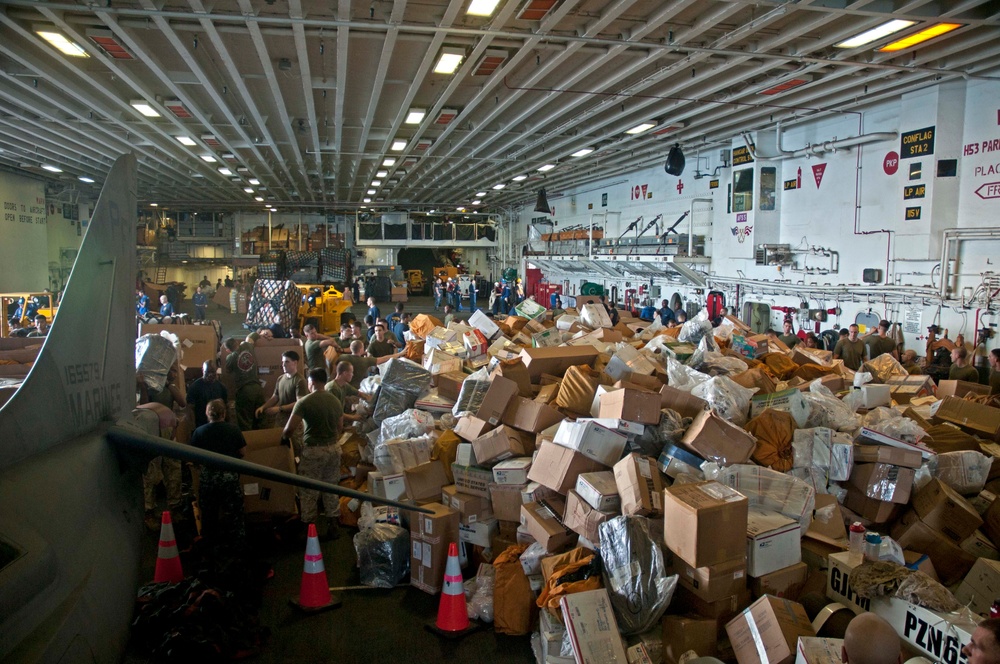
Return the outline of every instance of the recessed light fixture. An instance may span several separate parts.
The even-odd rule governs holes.
[[[555,168],[555,164],[547,164],[542,166],[537,169],[540,172],[546,172],[551,170]]]
[[[218,169],[219,173],[225,176],[229,176],[232,175],[232,171],[228,168],[226,167],[222,167]]]
[[[248,180],[248,184],[256,186],[260,184],[260,180],[256,178],[252,178]]]
[[[478,192],[474,195],[478,198],[481,198],[487,195],[487,192],[483,191],[484,192]]]
[[[40,167],[47,171],[54,173],[59,173],[63,172],[62,169],[52,165],[44,164]]]
[[[426,112],[424,109],[414,108],[410,108],[408,114],[404,122],[406,124],[418,124],[424,119]]]
[[[214,163],[218,160],[212,155],[204,154],[202,156],[201,154],[201,159],[208,163]]]
[[[374,180],[370,183],[372,187],[376,187],[381,186],[382,182],[381,180]]]
[[[400,151],[404,150],[407,144],[405,140],[394,140],[390,149],[393,151]]]
[[[90,184],[95,182],[95,180],[89,177],[85,176],[79,176],[78,179],[82,182]]]
[[[52,29],[36,29],[35,32],[63,54],[74,57],[89,57],[86,51],[76,43],[71,41],[63,34]]]
[[[594,148],[590,147],[586,147],[588,148],[583,148],[571,154],[572,157],[580,158],[590,154],[590,153],[594,152]]]
[[[149,203],[150,207],[158,207],[158,203]]]
[[[487,17],[491,16],[499,2],[499,0],[472,0],[469,5],[467,12],[468,15]]]
[[[480,199],[476,199],[472,201],[472,205],[475,206],[481,205],[482,201]]]
[[[461,212],[465,212],[467,208],[463,207],[458,207],[457,206],[456,211]]]
[[[649,130],[656,126],[655,123],[646,122],[638,125],[630,129],[625,132],[627,134],[634,135],[642,133]]]
[[[837,48],[849,49],[860,47],[879,40],[914,25],[915,21],[895,19],[882,24],[859,34],[851,38],[834,45]]]
[[[376,177],[378,178],[382,178],[387,176],[389,171],[385,170],[380,170],[376,172]]]
[[[940,23],[919,31],[906,37],[890,43],[878,49],[879,52],[891,52],[900,51],[951,31],[964,26],[956,23]]]
[[[260,196],[258,196],[253,199],[258,202],[263,202],[264,200],[264,198]]]
[[[465,56],[464,50],[458,48],[444,47],[441,51],[439,58],[433,69],[433,73],[452,75],[458,68]]]
[[[515,176],[511,179],[516,182],[520,182],[526,180],[528,176],[523,174],[521,175]]]
[[[144,100],[132,100],[129,104],[144,116],[152,118],[160,117],[160,114],[152,107],[150,103]]]
[[[396,164],[396,159],[394,158],[387,158],[383,161],[382,165],[386,167],[390,167]]]
[[[254,193],[255,190],[251,187],[245,187],[244,190],[247,193]]]
[[[365,192],[369,195],[373,195],[377,193],[377,190],[375,189],[369,189]]]
[[[364,198],[363,197],[363,202],[366,203],[370,203],[372,199],[368,197]]]
[[[177,141],[186,146],[195,146],[196,142],[186,135],[176,136]]]
[[[500,190],[505,189],[506,185],[502,183],[498,184],[497,184],[492,187],[493,190]]]

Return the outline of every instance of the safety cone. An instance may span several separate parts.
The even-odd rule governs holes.
[[[182,581],[184,577],[182,569],[171,519],[170,511],[166,510],[162,514],[160,539],[154,577],[154,583],[168,582],[175,583]]]
[[[468,617],[462,576],[458,556],[458,548],[456,543],[452,542],[449,546],[448,556],[444,578],[444,586],[440,600],[438,616],[435,624],[426,626],[429,630],[443,637],[451,639],[459,639],[481,627],[478,623],[471,623]]]
[[[341,597],[331,594],[328,583],[315,524],[309,523],[307,541],[299,598],[290,599],[291,604],[302,611],[311,613],[341,606]]]

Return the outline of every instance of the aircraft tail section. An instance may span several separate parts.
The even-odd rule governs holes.
[[[0,411],[0,470],[89,430],[102,421],[114,420],[130,412],[134,402],[135,381],[134,363],[125,359],[133,357],[136,329],[134,308],[136,189],[136,158],[129,154],[119,158],[110,170],[71,273],[58,311],[37,360],[21,387]]]

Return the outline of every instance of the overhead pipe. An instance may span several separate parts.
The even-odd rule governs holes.
[[[952,276],[949,266],[950,245],[952,241],[959,242],[971,239],[1000,239],[1000,229],[973,229],[951,228],[943,230],[942,237],[941,266],[942,274],[939,295],[942,300],[947,299],[949,283]]]
[[[755,159],[777,161],[803,156],[820,156],[828,152],[835,152],[841,149],[848,149],[861,145],[889,140],[893,140],[898,137],[898,132],[876,132],[843,139],[835,139],[815,144],[808,143],[806,147],[795,150],[787,150],[782,147],[782,140],[781,123],[779,120],[776,124],[778,155],[770,156],[759,154],[752,137],[746,130],[740,133],[751,155]]]

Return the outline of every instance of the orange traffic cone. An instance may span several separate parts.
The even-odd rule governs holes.
[[[444,578],[444,586],[440,600],[438,616],[435,624],[427,626],[430,631],[447,638],[459,638],[477,629],[479,624],[471,624],[468,617],[462,576],[458,556],[457,544],[453,542],[449,544],[448,556]]]
[[[182,581],[184,577],[182,569],[171,519],[170,510],[162,512],[161,530],[158,553],[155,569],[154,583],[168,582],[175,583]]]
[[[332,595],[329,588],[315,524],[309,523],[307,541],[299,598],[290,599],[292,605],[306,612],[316,612],[340,606],[341,600],[339,596]]]

